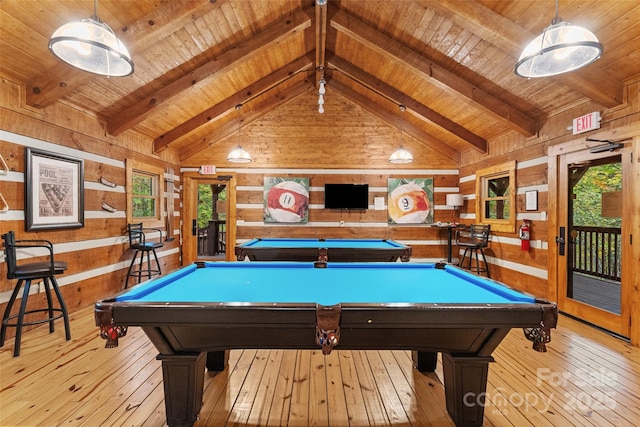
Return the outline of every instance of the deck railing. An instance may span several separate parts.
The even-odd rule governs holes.
[[[574,226],[573,230],[577,232],[573,246],[573,271],[617,281],[621,281],[621,228],[615,228]]]
[[[198,256],[213,256],[223,252],[226,250],[225,245],[226,221],[222,220],[210,220],[207,227],[197,229],[198,244],[197,245]]]

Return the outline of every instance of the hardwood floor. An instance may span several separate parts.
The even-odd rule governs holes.
[[[405,351],[335,351],[325,358],[320,351],[268,350],[239,350],[231,352],[229,367],[224,372],[206,375],[204,401],[197,426],[276,425],[301,426],[359,426],[382,425],[405,426],[449,426],[454,425],[446,413],[440,363],[436,374],[424,375],[411,368],[410,353]],[[0,352],[0,426],[165,426],[162,375],[156,351],[139,328],[132,328],[116,349],[105,349],[94,324],[92,307],[72,314],[72,341],[65,341],[62,324],[58,322],[55,334],[49,335],[46,325],[24,333],[21,357],[13,358],[13,339],[8,340]],[[513,330],[494,354],[496,362],[490,365],[484,426],[634,426],[640,418],[640,349],[563,315],[546,353],[535,353],[520,330]]]

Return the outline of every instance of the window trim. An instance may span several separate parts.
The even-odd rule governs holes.
[[[138,223],[142,222],[143,227],[164,227],[164,190],[164,170],[160,167],[154,166],[132,159],[126,159],[126,167],[127,217],[127,223]],[[136,172],[143,174],[147,174],[151,176],[157,177],[157,193],[154,197],[156,201],[156,212],[154,217],[144,218],[133,218],[133,177]]]
[[[475,208],[477,224],[487,224],[491,225],[491,230],[499,232],[515,233],[517,212],[516,199],[517,188],[516,181],[516,161],[510,161],[476,171],[476,203]],[[485,204],[486,197],[484,191],[488,180],[498,176],[502,176],[506,174],[509,178],[509,183],[510,191],[507,199],[510,206],[508,219],[492,219],[486,217]]]

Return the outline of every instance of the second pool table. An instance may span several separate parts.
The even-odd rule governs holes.
[[[457,426],[480,426],[483,421],[483,405],[469,403],[469,396],[481,396],[486,389],[488,366],[493,360],[492,353],[512,328],[527,328],[535,348],[542,350],[557,322],[557,306],[516,291],[502,284],[444,264],[404,263],[207,262],[188,266],[134,288],[116,297],[98,302],[95,307],[96,322],[109,347],[115,347],[128,326],[140,326],[157,349],[162,363],[167,421],[170,426],[190,426],[195,422],[202,404],[205,367],[211,370],[224,370],[227,351],[231,349],[321,349],[326,354],[334,349],[412,349],[416,366],[422,372],[435,370],[437,352],[442,352],[446,407]]]
[[[403,245],[392,240],[382,239],[353,239],[281,238],[256,238],[237,246],[234,253],[240,262],[246,258],[252,261],[310,261],[351,262],[395,262],[399,258],[404,262],[409,262],[412,251],[410,246]]]

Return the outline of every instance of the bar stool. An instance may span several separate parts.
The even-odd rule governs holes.
[[[66,334],[66,340],[71,340],[68,312],[55,277],[58,274],[63,274],[68,267],[66,262],[54,260],[52,242],[45,240],[15,240],[14,231],[2,235],[4,244],[7,267],[7,279],[18,279],[18,280],[5,310],[0,333],[0,347],[4,346],[7,328],[12,327],[16,328],[14,348],[14,357],[18,357],[20,353],[22,330],[23,326],[35,325],[48,322],[50,334],[54,332],[54,321],[63,317]],[[27,310],[27,302],[32,281],[39,279],[43,281],[47,300],[47,308]],[[45,248],[49,253],[47,261],[17,264],[17,248]],[[23,283],[24,287],[19,313],[11,315],[12,308]],[[39,320],[29,321],[24,321],[24,316],[39,312],[46,312],[48,317]],[[52,288],[58,301],[59,308],[54,307],[51,290]],[[16,323],[11,323],[12,319],[16,319]]]
[[[144,228],[142,223],[128,224],[128,230],[130,249],[135,250],[132,260],[128,269],[125,286],[125,290],[128,287],[129,277],[137,277],[137,283],[141,282],[143,275],[148,277],[148,279],[155,275],[161,275],[161,269],[156,252],[156,249],[164,246],[162,242],[162,230],[157,228]],[[152,240],[147,240],[147,236],[145,232],[152,232],[153,234],[158,233],[158,241]],[[140,260],[138,269],[134,269],[137,255],[140,254]],[[152,252],[155,260],[156,266],[152,267],[150,256]],[[146,253],[147,259],[146,269],[144,266],[144,257]]]
[[[467,230],[458,230],[456,233],[456,243],[459,247],[464,248],[464,252],[459,264],[460,267],[472,270],[472,258],[475,253],[475,267],[476,273],[486,272],[488,278],[490,278],[489,264],[487,262],[483,249],[487,247],[490,233],[490,225],[472,225]],[[483,268],[480,267],[478,256],[478,252],[481,254],[484,264]],[[464,267],[464,263],[468,252],[469,253],[468,266]]]

